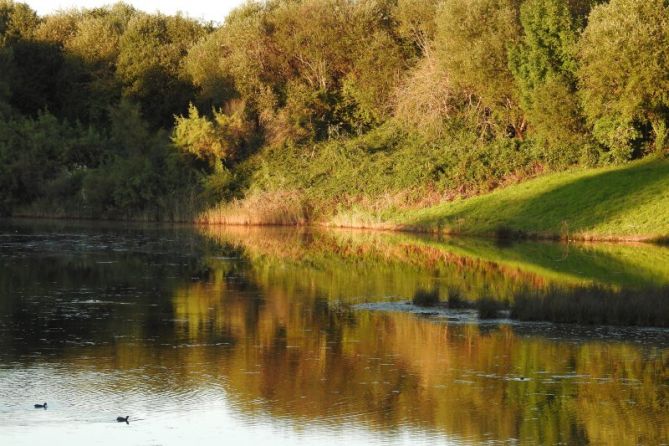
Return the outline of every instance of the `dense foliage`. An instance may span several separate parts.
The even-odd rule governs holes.
[[[375,208],[412,207],[487,190],[543,171],[624,162],[666,149],[669,118],[669,3],[665,0],[447,0],[273,0],[247,3],[231,13],[223,24],[204,23],[184,17],[147,14],[122,3],[102,8],[63,11],[41,18],[25,4],[0,0],[0,213],[58,215],[117,218],[187,219],[218,204],[261,195],[260,204],[284,199],[289,190],[306,218],[322,218],[358,206]]]

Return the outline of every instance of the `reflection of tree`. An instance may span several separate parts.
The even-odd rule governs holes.
[[[616,432],[632,420],[642,429],[644,442],[655,443],[667,440],[668,433],[654,427],[666,420],[666,390],[661,385],[666,376],[666,358],[631,345],[589,342],[579,345],[518,336],[508,327],[484,331],[475,326],[446,325],[399,313],[354,312],[321,298],[318,287],[305,288],[289,268],[282,278],[280,273],[255,272],[252,266],[246,277],[259,288],[249,294],[249,284],[237,289],[196,284],[176,293],[175,307],[186,308],[184,299],[200,301],[188,304],[189,326],[203,326],[203,321],[209,321],[212,332],[194,331],[192,342],[205,342],[219,330],[232,334],[237,343],[217,363],[217,371],[224,376],[232,397],[249,414],[263,409],[275,416],[306,421],[335,420],[344,424],[353,420],[384,430],[407,424],[443,431],[454,436],[482,442],[490,438],[519,438],[522,443],[573,444],[619,437],[623,444],[636,444],[637,437]],[[218,295],[220,312],[212,309],[212,295]],[[627,379],[638,380],[639,385],[628,386]],[[611,409],[602,413],[601,406]],[[256,303],[262,295],[262,306]]]
[[[511,328],[438,323],[407,314],[354,311],[344,301],[389,296],[410,297],[418,289],[436,289],[449,294],[458,283],[465,284],[459,293],[474,298],[485,289],[507,297],[529,280],[540,288],[551,281],[531,272],[456,255],[429,244],[411,243],[401,236],[386,243],[385,237],[288,233],[280,237],[257,233],[247,237],[242,231],[228,239],[217,257],[179,259],[178,267],[159,263],[163,256],[116,256],[117,263],[100,265],[98,257],[74,256],[39,261],[15,260],[0,272],[0,291],[17,298],[0,300],[0,315],[16,327],[27,322],[31,333],[23,339],[24,349],[0,336],[0,354],[5,357],[48,348],[74,375],[78,370],[123,371],[110,378],[115,392],[134,392],[140,382],[144,391],[156,393],[223,387],[242,412],[252,415],[260,411],[300,423],[326,421],[345,428],[358,422],[387,434],[402,426],[433,430],[473,442],[517,438],[521,444],[640,444],[659,444],[668,441],[669,353],[662,349],[623,343],[587,341],[572,343],[518,335]],[[67,292],[80,288],[96,290],[94,298],[131,304],[68,307],[63,299],[35,299],[41,305],[25,303],[20,295],[45,296],[54,282]],[[41,329],[53,329],[51,344],[43,345]],[[70,333],[95,345],[68,344]]]

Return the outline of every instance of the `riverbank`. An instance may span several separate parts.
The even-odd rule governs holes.
[[[217,206],[190,216],[183,212],[130,216],[126,220],[223,225],[261,226],[265,225],[342,227],[489,237],[501,239],[516,238],[593,241],[638,241],[662,243],[669,241],[669,160],[662,158],[649,158],[619,166],[591,169],[576,169],[565,172],[547,174],[498,189],[486,194],[420,207],[403,208],[393,205],[383,206],[376,202],[337,205],[334,197],[317,202],[298,189],[250,193],[246,198]],[[51,212],[33,207],[18,211],[15,217],[64,218],[92,219],[92,215],[70,215],[65,211]]]
[[[460,235],[490,236],[498,238],[526,238],[603,241],[643,241],[666,242],[669,238],[669,161],[665,159],[648,159],[619,166],[594,169],[582,169],[546,175],[500,189],[487,194],[419,209],[374,215],[357,210],[350,215],[343,213],[335,217],[331,223],[336,226],[353,226]]]

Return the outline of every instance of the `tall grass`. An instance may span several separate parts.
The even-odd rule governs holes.
[[[308,204],[301,193],[297,191],[277,191],[273,192],[262,192],[254,194],[242,200],[235,200],[230,203],[225,203],[204,211],[195,217],[195,223],[202,224],[254,225],[303,225],[309,223],[311,211]]]
[[[548,321],[562,323],[572,323],[596,325],[617,325],[669,327],[669,287],[645,289],[625,289],[616,291],[602,287],[594,286],[592,287],[580,287],[567,290],[553,287],[540,293],[532,292],[518,296],[511,307],[511,317],[523,321]]]
[[[107,212],[102,212],[77,200],[55,200],[39,199],[28,205],[21,206],[12,211],[12,217],[21,218],[92,220],[151,222],[187,223],[193,222],[194,215],[198,215],[198,206],[194,201],[182,196],[175,199],[165,200],[159,205],[147,206],[142,209],[127,209],[123,211]]]
[[[488,191],[506,183],[519,181],[537,173],[537,164],[528,151],[519,151],[515,141],[498,141],[484,144],[475,137],[464,124],[453,123],[448,135],[427,137],[419,132],[410,132],[396,122],[389,122],[363,135],[331,140],[309,146],[266,146],[246,163],[253,168],[246,197],[225,206],[219,206],[201,215],[197,221],[250,224],[254,222],[259,224],[288,223],[294,220],[340,227],[367,227],[395,229],[400,226],[391,221],[394,216],[412,209],[430,207],[443,202]],[[287,218],[277,218],[277,212],[267,210],[272,196],[289,195],[299,190],[299,199],[288,198],[291,203],[301,203],[293,207]],[[307,208],[308,212],[298,212],[299,217],[294,217],[292,210]]]
[[[453,309],[476,309],[480,319],[492,319],[500,317],[503,310],[510,310],[511,319],[523,321],[535,321],[561,323],[572,323],[586,325],[648,326],[659,327],[669,327],[669,287],[640,289],[627,289],[617,290],[601,286],[576,287],[572,288],[552,286],[546,289],[526,290],[516,295],[511,303],[492,297],[483,297],[474,301],[464,300],[457,297],[448,300],[447,307]],[[433,307],[440,303],[438,293],[434,291],[417,290],[412,301],[416,306]]]

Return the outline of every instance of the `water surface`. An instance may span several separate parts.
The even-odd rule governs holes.
[[[242,444],[261,441],[276,444],[642,444],[669,443],[669,330],[661,328],[514,322],[508,319],[479,320],[475,310],[464,308],[417,312],[405,303],[422,290],[429,290],[442,300],[494,298],[507,303],[526,290],[596,286],[612,290],[664,287],[669,280],[669,249],[642,245],[574,245],[523,243],[505,247],[481,240],[441,240],[397,234],[228,228],[166,228],[97,224],[11,222],[0,225],[0,444],[181,444],[200,440]],[[130,415],[130,424],[115,422],[116,417]],[[49,409],[34,409],[32,404],[46,401]]]

